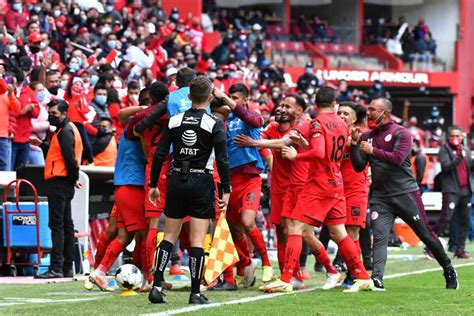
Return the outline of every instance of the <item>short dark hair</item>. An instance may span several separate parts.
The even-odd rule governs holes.
[[[98,120],[101,121],[106,121],[110,123],[112,126],[113,124],[113,122],[111,118],[107,117],[102,117]]]
[[[321,108],[331,107],[334,102],[335,102],[336,98],[336,93],[334,89],[330,87],[325,86],[325,87],[320,88],[316,94],[316,105]]]
[[[105,85],[99,84],[95,86],[93,92],[94,90],[94,94],[97,90],[106,90],[107,92],[107,87]]]
[[[59,75],[59,72],[56,70],[47,70],[46,74],[46,78],[47,77],[55,75]]]
[[[448,135],[450,135],[452,131],[460,131],[462,134],[464,131],[460,126],[456,125],[453,125],[449,127],[448,130]]]
[[[307,104],[304,98],[299,95],[295,94],[290,94],[286,96],[292,98],[296,101],[297,105],[303,108],[303,110],[306,110],[307,106]]]
[[[138,82],[133,80],[128,83],[127,88],[129,90],[133,90],[140,89],[140,86]]]
[[[361,104],[357,103],[355,106],[356,113],[357,119],[355,123],[357,126],[357,124],[361,124],[363,121],[367,116],[367,111],[366,107],[362,106]]]
[[[157,81],[153,83],[152,83],[149,89],[149,96],[152,100],[152,102],[158,103],[165,99],[168,94],[169,94],[169,90],[167,86],[162,82]]]
[[[150,103],[150,88],[145,88],[140,91],[138,99],[139,103],[139,105],[149,105]]]
[[[47,104],[48,108],[58,106],[58,111],[61,113],[67,113],[68,111],[69,106],[67,102],[65,100],[55,99],[54,99]]]
[[[197,103],[201,103],[205,102],[208,98],[212,91],[212,84],[210,80],[206,77],[204,76],[198,76],[192,80],[190,84],[190,93],[192,101]]]
[[[237,83],[230,86],[229,90],[229,94],[237,93],[241,93],[246,99],[249,95],[249,90],[244,84],[240,83]]]
[[[196,78],[196,72],[192,69],[188,67],[185,67],[178,70],[176,78],[176,83],[179,88],[190,86],[191,81],[195,78]]]

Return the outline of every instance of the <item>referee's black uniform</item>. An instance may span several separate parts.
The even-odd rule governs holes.
[[[227,152],[226,135],[223,122],[203,109],[191,109],[170,118],[168,126],[163,133],[154,156],[151,173],[150,188],[156,187],[163,162],[170,150],[171,144],[173,160],[172,173],[169,179],[165,212],[166,217],[179,219],[188,216],[204,219],[215,219],[215,189],[213,177],[213,172],[214,161],[216,161],[222,187],[224,193],[230,193],[230,182]]]

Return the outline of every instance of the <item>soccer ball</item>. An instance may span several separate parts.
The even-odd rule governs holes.
[[[138,288],[142,285],[143,280],[143,276],[139,268],[132,264],[125,264],[120,266],[116,272],[115,278],[118,285],[126,289],[130,290],[134,290]]]

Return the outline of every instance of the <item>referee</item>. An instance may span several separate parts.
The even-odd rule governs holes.
[[[208,304],[209,302],[205,296],[200,294],[200,283],[204,265],[204,255],[203,242],[210,220],[215,218],[215,189],[213,177],[213,167],[215,159],[221,180],[223,195],[219,203],[222,212],[226,210],[230,195],[230,188],[229,165],[227,155],[226,135],[222,121],[206,111],[212,99],[212,83],[204,75],[191,80],[189,97],[192,102],[192,108],[170,118],[168,127],[164,130],[154,156],[150,178],[149,200],[153,203],[160,199],[160,193],[157,187],[158,178],[164,161],[172,144],[173,148],[173,160],[172,173],[169,179],[167,197],[165,208],[166,219],[164,237],[157,249],[156,255],[154,281],[149,297],[151,303],[166,303],[161,286],[164,271],[169,259],[174,244],[178,238],[183,220],[186,216],[190,216],[190,238],[191,246],[189,258],[189,267],[191,275],[191,294],[189,300],[189,304]]]
[[[372,179],[370,205],[374,241],[373,252],[374,266],[372,276],[376,290],[384,291],[383,277],[387,256],[388,237],[394,221],[397,216],[407,223],[432,253],[444,270],[444,276],[446,280],[446,288],[456,290],[459,286],[456,272],[437,237],[429,227],[418,187],[410,163],[410,153],[412,140],[410,132],[401,126],[391,121],[392,104],[390,100],[383,98],[379,98],[372,101],[367,110],[368,124],[372,131],[367,132],[359,137],[359,130],[353,129],[352,134],[351,158],[355,171],[360,172],[370,163],[372,174]]]

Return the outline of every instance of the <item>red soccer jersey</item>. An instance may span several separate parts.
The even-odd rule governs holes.
[[[310,162],[296,160],[292,162],[291,166],[290,185],[290,189],[297,189],[305,185],[307,181],[309,172]],[[310,143],[310,138],[311,120],[306,118],[302,118],[293,125],[291,133],[294,134],[299,134],[303,137]],[[297,148],[296,148],[299,154],[308,150],[298,147]]]
[[[350,147],[345,146],[344,153],[342,159],[340,168],[343,179],[344,191],[346,198],[353,196],[363,196],[367,197],[369,184],[367,179],[368,167],[365,168],[363,172],[356,172],[353,167],[350,155]]]
[[[280,150],[272,149],[273,158],[271,189],[271,194],[280,194],[286,192],[286,191],[290,184],[288,180],[290,176],[291,166],[291,161],[283,158]],[[279,123],[273,122],[267,126],[263,132],[262,130],[261,139],[280,139],[290,132],[291,128],[283,132],[279,131]]]
[[[311,139],[317,137],[324,137],[324,157],[320,159],[311,162],[308,179],[308,183],[316,192],[326,196],[329,194],[344,194],[343,182],[340,167],[344,149],[348,136],[348,128],[344,121],[334,113],[321,113],[312,121],[311,126],[310,135]]]

